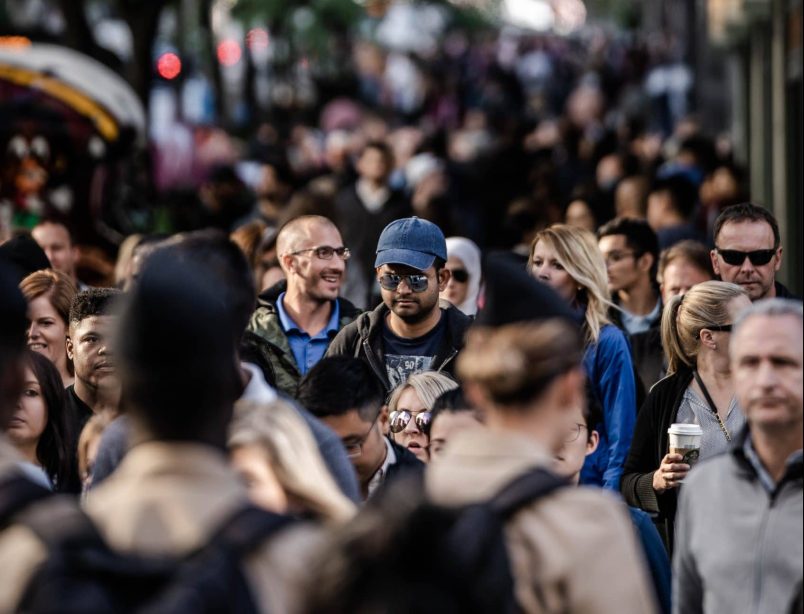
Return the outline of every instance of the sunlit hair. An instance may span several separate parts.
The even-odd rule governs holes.
[[[668,375],[676,372],[683,366],[694,367],[700,348],[700,331],[710,326],[731,324],[728,304],[735,298],[747,295],[741,287],[733,283],[718,281],[707,281],[694,286],[683,295],[675,296],[668,301],[663,310],[661,326],[661,335],[668,366],[667,371]]]
[[[567,322],[557,319],[538,322],[509,324],[498,328],[486,327],[475,327],[470,329],[465,346],[457,361],[457,372],[463,382],[477,384],[483,389],[498,409],[522,407],[537,399],[558,376],[580,366],[583,354],[583,344],[577,329]]]
[[[78,290],[74,282],[69,276],[62,272],[50,269],[44,269],[30,274],[21,281],[19,286],[28,303],[42,296],[46,296],[53,307],[62,319],[66,326],[69,321],[69,314],[71,305]]]
[[[355,506],[340,490],[325,465],[317,445],[304,421],[292,406],[280,400],[269,403],[259,403],[251,401],[240,401],[236,403],[234,417],[230,427],[228,445],[229,449],[252,445],[258,446],[266,452],[268,462],[289,499],[299,503],[305,510],[326,521],[343,522],[351,518],[356,512]]]
[[[533,273],[533,255],[536,246],[541,240],[556,252],[557,260],[580,288],[576,301],[585,307],[586,343],[597,343],[602,326],[611,323],[607,312],[612,305],[608,288],[606,265],[594,235],[588,231],[562,224],[556,224],[537,233],[531,245],[527,268],[529,272]]]
[[[427,410],[432,409],[433,405],[438,397],[445,392],[458,388],[458,383],[448,376],[441,373],[430,371],[410,375],[406,381],[400,384],[391,392],[388,403],[388,408],[389,412],[395,411],[398,406],[400,397],[406,389],[412,388],[423,405]]]
[[[260,245],[265,230],[267,226],[266,223],[260,220],[254,220],[239,227],[232,232],[229,237],[241,250],[244,254],[250,266],[254,269],[256,265],[258,249]]]
[[[91,477],[92,471],[92,459],[90,457],[90,449],[93,443],[99,440],[107,426],[112,422],[116,416],[116,412],[103,411],[95,414],[88,420],[81,431],[78,441],[77,451],[79,475],[82,481],[86,480]]]

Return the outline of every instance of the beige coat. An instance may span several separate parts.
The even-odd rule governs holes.
[[[601,489],[564,488],[524,509],[513,517],[506,528],[508,549],[514,575],[517,600],[526,613],[623,614],[649,614],[656,611],[648,576],[625,505]],[[485,429],[475,429],[458,434],[451,442],[444,457],[430,464],[426,476],[426,490],[435,502],[447,505],[466,504],[489,498],[509,481],[530,468],[550,465],[551,457],[531,439],[515,434],[505,434]]]
[[[202,546],[225,519],[247,501],[245,489],[228,466],[224,454],[206,446],[154,442],[136,446],[127,454],[117,471],[91,493],[86,502],[86,510],[110,545],[121,552],[149,555],[184,555]],[[271,612],[293,613],[298,610],[299,587],[305,577],[308,563],[322,540],[317,530],[304,526],[282,532],[252,553],[244,562],[244,570],[260,610]],[[45,551],[33,535],[24,528],[14,527],[0,534],[0,567],[3,571],[0,587],[0,612],[12,611],[28,579],[44,557]]]

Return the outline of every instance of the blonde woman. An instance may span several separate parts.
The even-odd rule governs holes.
[[[453,379],[441,373],[429,371],[411,375],[407,380],[392,391],[388,403],[390,436],[392,441],[412,452],[421,462],[429,462],[429,429],[432,415],[431,411],[436,399],[445,392],[458,388],[458,384]]]
[[[228,443],[232,464],[248,486],[250,497],[255,504],[274,512],[307,515],[326,522],[343,522],[351,518],[356,510],[352,502],[342,494],[323,462],[315,442],[306,424],[293,408],[282,400],[269,403],[241,401],[236,404]]]
[[[575,311],[584,331],[585,349],[583,363],[588,381],[589,403],[599,403],[603,416],[602,424],[593,426],[600,434],[600,443],[597,451],[588,457],[581,473],[581,483],[599,485],[611,490],[619,491],[622,468],[629,450],[636,417],[636,388],[633,364],[628,343],[623,333],[611,323],[607,315],[611,302],[607,284],[606,265],[595,238],[590,232],[559,223],[537,233],[531,247],[528,269],[535,278],[553,288]]]
[[[30,274],[21,281],[19,286],[28,303],[28,315],[30,323],[27,333],[28,345],[30,349],[47,357],[58,369],[64,388],[74,383],[74,373],[72,361],[67,357],[66,340],[69,323],[69,313],[72,302],[77,292],[77,287],[71,278],[64,273],[49,269],[44,269]]]
[[[682,456],[668,454],[668,439],[667,430],[672,423],[695,423],[701,425],[703,436],[699,459],[704,459],[725,452],[732,438],[744,425],[745,419],[736,404],[728,354],[731,326],[738,313],[751,304],[744,290],[735,284],[717,281],[696,284],[683,295],[671,297],[664,308],[662,319],[662,340],[668,363],[668,375],[653,387],[639,413],[631,449],[625,466],[622,483],[622,492],[627,502],[652,514],[661,534],[671,550],[678,487],[691,467],[681,462]]]

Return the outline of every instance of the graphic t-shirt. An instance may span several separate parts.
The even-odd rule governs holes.
[[[403,382],[412,374],[430,370],[445,333],[445,319],[442,311],[442,316],[438,323],[431,331],[420,337],[411,339],[398,337],[383,323],[382,330],[386,369],[392,389]]]

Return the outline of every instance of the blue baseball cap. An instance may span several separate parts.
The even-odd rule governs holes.
[[[439,227],[431,222],[414,216],[396,220],[387,225],[380,235],[376,252],[375,269],[385,264],[399,264],[423,271],[432,266],[436,257],[446,261],[447,257],[446,241],[442,231]]]

